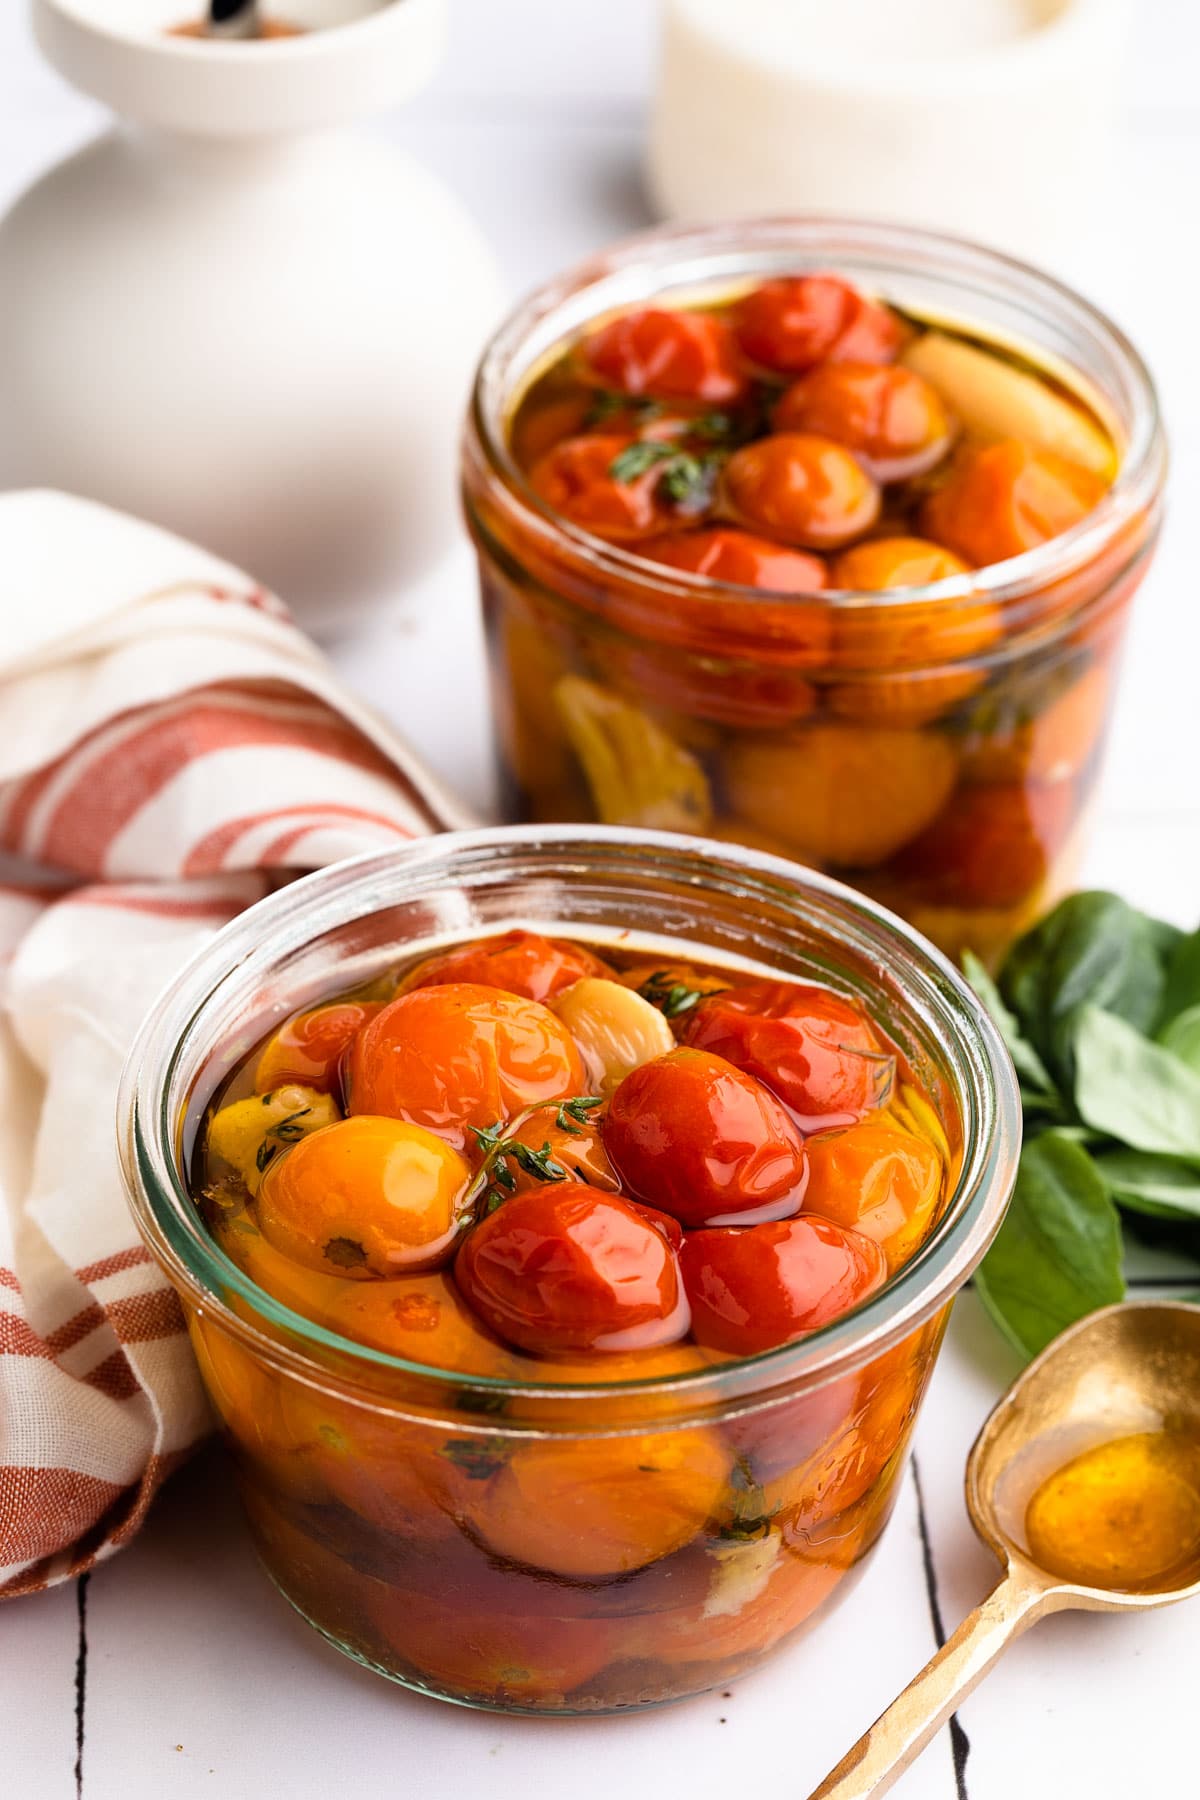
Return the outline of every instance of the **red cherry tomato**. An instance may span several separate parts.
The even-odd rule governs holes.
[[[727,323],[712,313],[651,308],[622,314],[587,338],[582,352],[591,369],[606,385],[631,395],[702,401],[720,405],[740,398],[748,384],[737,364],[736,345]]]
[[[600,1191],[619,1192],[620,1184],[603,1145],[599,1123],[594,1114],[588,1116],[586,1121],[567,1129],[557,1124],[553,1109],[546,1109],[535,1113],[510,1135],[517,1141],[536,1153],[548,1149],[551,1159],[572,1178]],[[506,1166],[515,1184],[514,1192],[541,1186],[538,1177],[522,1169],[510,1159]]]
[[[925,502],[921,525],[926,534],[978,567],[991,565],[1032,550],[1080,523],[1099,501],[1107,487],[1102,477],[1055,454],[1013,438],[976,449],[956,463],[948,478]]]
[[[730,507],[747,523],[790,543],[815,550],[836,548],[870,528],[880,515],[881,491],[852,453],[843,445],[823,436],[789,432],[770,435],[742,447],[730,457],[724,472],[724,491]]]
[[[883,1284],[887,1272],[884,1254],[873,1241],[817,1216],[805,1216],[741,1229],[704,1230],[688,1234],[679,1258],[692,1315],[692,1335],[703,1346],[740,1355],[751,1355],[801,1338],[845,1314]]]
[[[264,1094],[289,1083],[296,1083],[333,1094],[339,1088],[342,1057],[357,1031],[381,1010],[381,1002],[336,1002],[294,1016],[277,1031],[263,1050],[255,1071],[255,1090]]]
[[[712,527],[639,545],[639,555],[684,571],[706,576],[709,580],[782,593],[814,593],[828,585],[828,569],[819,557],[783,547],[778,543],[732,527]]]
[[[584,1081],[582,1064],[573,1040],[556,1017],[538,1003],[480,985],[459,983],[418,989],[391,1002],[356,1035],[347,1063],[349,1111],[399,1118],[428,1128],[459,1149],[471,1144],[470,1127],[486,1128],[530,1105],[581,1093]]]
[[[701,1001],[688,1017],[684,1035],[688,1045],[709,1050],[757,1078],[784,1102],[805,1132],[849,1125],[886,1102],[894,1074],[894,1061],[859,1007],[824,988],[769,980],[732,987]]]
[[[472,1308],[501,1338],[532,1353],[640,1350],[673,1342],[686,1335],[689,1322],[675,1255],[663,1232],[621,1197],[600,1194],[581,1183],[569,1182],[526,1192],[506,1201],[470,1233],[455,1263],[455,1279]]]
[[[462,982],[498,988],[543,1003],[584,976],[611,977],[612,970],[583,946],[565,941],[548,939],[530,931],[514,930],[500,936],[459,946],[422,961],[405,979],[402,990],[407,992],[427,986]]]
[[[643,1064],[624,1079],[614,1093],[603,1128],[605,1146],[621,1181],[638,1199],[670,1213],[688,1227],[782,1218],[799,1210],[808,1178],[803,1141],[779,1101],[760,1083],[717,1055],[683,1047]]]
[[[652,535],[665,529],[675,517],[670,500],[662,493],[662,468],[654,464],[626,480],[612,473],[614,462],[637,441],[627,436],[595,434],[565,439],[535,462],[528,479],[535,492],[549,507],[575,524],[603,538],[618,541]]]
[[[1046,784],[1001,783],[968,787],[958,791],[944,813],[899,855],[896,871],[914,883],[923,900],[963,908],[1004,908],[1017,906],[1031,897],[1045,879],[1074,822],[1080,805],[1075,785],[1070,779]]]
[[[734,328],[740,348],[754,362],[790,374],[800,374],[826,359],[881,364],[894,360],[904,335],[898,320],[886,308],[861,296],[851,285],[834,276],[817,274],[767,281],[747,295],[734,307]]]
[[[774,412],[775,431],[811,433],[838,441],[854,452],[874,480],[883,483],[909,479],[934,467],[948,451],[954,435],[954,424],[937,390],[917,374],[902,367],[849,362],[825,362],[786,391]]]

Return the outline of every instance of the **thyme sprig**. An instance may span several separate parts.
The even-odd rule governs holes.
[[[274,1158],[286,1145],[296,1142],[305,1135],[306,1128],[297,1122],[312,1114],[312,1107],[304,1107],[290,1114],[267,1128],[256,1152],[256,1167],[259,1173],[263,1173]]]
[[[651,974],[638,990],[639,994],[662,1012],[666,1018],[671,1019],[682,1016],[693,1009],[705,995],[704,991],[671,979],[670,971],[660,970]]]
[[[588,1115],[603,1103],[602,1095],[582,1095],[563,1100],[535,1103],[509,1121],[501,1120],[489,1128],[470,1127],[484,1158],[463,1197],[463,1213],[474,1207],[481,1218],[496,1209],[516,1187],[516,1175],[512,1166],[541,1182],[554,1183],[569,1179],[569,1172],[554,1160],[548,1139],[538,1151],[519,1141],[517,1134],[529,1120],[545,1110],[554,1109],[554,1124],[569,1135],[579,1135],[588,1121]]]
[[[711,499],[724,454],[720,448],[697,455],[680,449],[676,442],[662,440],[641,440],[627,446],[609,464],[609,473],[613,479],[623,484],[631,483],[656,466],[662,465],[657,487],[660,494],[677,506],[693,509],[707,505]]]

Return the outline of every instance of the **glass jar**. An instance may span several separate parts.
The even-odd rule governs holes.
[[[497,332],[482,361],[464,439],[465,510],[479,555],[500,767],[509,812],[527,820],[579,819],[706,832],[830,869],[873,893],[955,955],[966,945],[991,958],[1071,882],[1097,777],[1128,604],[1148,565],[1159,529],[1166,458],[1153,385],[1137,353],[1116,327],[1080,297],[1036,270],[958,239],[892,226],[797,218],[656,231],[622,244],[533,293]],[[1084,402],[1111,434],[1120,460],[1116,481],[1084,522],[1028,554],[959,577],[888,593],[774,594],[679,571],[593,537],[549,510],[531,489],[509,449],[507,427],[522,397],[568,341],[599,318],[634,305],[728,299],[762,278],[828,268],[930,323],[956,328],[1021,358]]]
[[[305,1618],[347,1654],[403,1684],[454,1701],[517,1712],[606,1712],[672,1700],[731,1680],[819,1614],[858,1569],[886,1522],[950,1304],[998,1227],[1014,1180],[1020,1118],[1015,1076],[992,1025],[960,978],[902,925],[850,890],[758,853],[668,835],[570,826],[455,834],[338,865],[275,894],[226,928],[162,996],[129,1058],[119,1112],[123,1168],[140,1230],[181,1298],[206,1384],[229,1441],[253,1536],[270,1577]],[[684,939],[715,961],[737,955],[861,998],[894,1041],[936,1113],[950,1163],[943,1214],[922,1250],[864,1306],[805,1340],[749,1359],[622,1383],[517,1382],[426,1367],[338,1338],[255,1286],[210,1237],[188,1190],[187,1170],[206,1105],[226,1074],[282,1017],[448,939],[516,924],[555,931]]]

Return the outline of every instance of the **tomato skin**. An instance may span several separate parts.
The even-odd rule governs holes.
[[[357,1281],[428,1269],[447,1259],[459,1228],[458,1205],[470,1179],[470,1166],[445,1140],[412,1123],[360,1114],[306,1136],[267,1165],[256,1198],[257,1221],[266,1240],[304,1267]]]
[[[743,353],[756,363],[795,376],[826,360],[881,364],[893,361],[904,337],[899,321],[886,308],[862,296],[849,284],[833,275],[818,274],[769,280],[743,297],[734,308],[734,330]]]
[[[874,1239],[884,1252],[890,1269],[896,1270],[917,1251],[933,1220],[942,1191],[943,1168],[941,1156],[930,1141],[890,1124],[870,1120],[841,1132],[811,1138],[808,1147],[811,1176],[804,1209]]]
[[[356,1035],[347,1063],[350,1113],[375,1113],[424,1126],[460,1150],[472,1144],[471,1127],[485,1129],[529,1106],[583,1092],[584,1070],[573,1040],[557,1018],[539,1003],[478,984],[453,983],[417,989],[392,1001]]]
[[[803,1141],[780,1102],[760,1083],[718,1056],[685,1046],[634,1069],[615,1091],[603,1128],[606,1149],[622,1182],[638,1199],[671,1214],[687,1227],[787,1216],[799,1210],[808,1180]]]
[[[731,455],[724,472],[724,491],[731,509],[750,526],[776,536],[784,542],[815,550],[835,549],[873,526],[881,512],[881,491],[852,453],[842,444],[814,434],[785,432],[772,434],[742,447]]]
[[[346,1002],[331,1003],[299,1014],[284,1023],[269,1041],[260,1056],[255,1073],[255,1092],[268,1093],[288,1083],[297,1083],[329,1093],[338,1092],[342,1059],[356,1032],[381,1010],[381,1002]]]
[[[738,365],[735,340],[726,322],[711,313],[650,308],[624,313],[589,336],[581,351],[592,371],[608,386],[628,394],[674,400],[699,400],[718,405],[740,399],[748,384]]]
[[[1099,501],[1108,486],[1102,477],[1047,451],[1039,451],[1021,440],[1011,439],[989,444],[962,458],[944,483],[924,503],[921,526],[925,533],[977,567],[990,566],[1037,548],[1081,522]]]
[[[849,362],[824,362],[787,390],[776,407],[773,421],[775,430],[816,434],[845,444],[859,459],[875,481],[887,483],[910,479],[931,469],[944,457],[953,441],[955,426],[939,394],[923,377],[903,367]]]
[[[447,950],[420,963],[405,979],[401,990],[406,993],[427,986],[462,982],[497,988],[543,1004],[584,976],[609,976],[609,967],[580,944],[546,938],[534,932],[519,929]]]
[[[895,1064],[864,1014],[855,1004],[823,988],[765,979],[732,987],[701,1001],[687,1017],[684,1042],[713,1052],[756,1078],[782,1101],[805,1132],[849,1125],[887,1101]]]
[[[687,1334],[688,1316],[675,1255],[663,1233],[619,1196],[600,1194],[580,1182],[565,1182],[515,1195],[482,1221],[465,1241],[455,1264],[455,1281],[473,1309],[500,1337],[531,1353],[641,1349],[674,1342]]]
[[[692,1310],[692,1335],[706,1347],[748,1356],[798,1339],[845,1314],[883,1284],[887,1271],[884,1254],[870,1239],[813,1215],[803,1214],[798,1218],[748,1227],[697,1231],[687,1236],[679,1263]]]
[[[610,472],[614,461],[637,440],[627,436],[600,433],[564,439],[535,462],[528,476],[534,492],[558,514],[595,535],[614,541],[639,539],[667,529],[676,517],[670,501],[661,495],[662,468],[655,465],[622,482]]]
[[[787,549],[776,542],[733,527],[711,527],[643,544],[637,549],[640,556],[714,581],[783,593],[814,593],[828,585],[828,570],[819,556]]]

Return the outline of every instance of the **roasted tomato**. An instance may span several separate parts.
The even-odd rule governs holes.
[[[339,1090],[342,1058],[356,1032],[381,1009],[381,1002],[335,1002],[298,1014],[283,1025],[268,1042],[259,1059],[255,1073],[255,1091],[266,1094],[287,1083],[300,1083],[330,1094]]]
[[[797,1218],[748,1227],[698,1231],[687,1235],[679,1260],[692,1312],[692,1333],[698,1343],[740,1355],[752,1355],[801,1338],[851,1310],[883,1284],[888,1269],[884,1255],[874,1241],[822,1218],[806,1214]]]
[[[467,1238],[455,1264],[455,1279],[473,1308],[495,1332],[518,1347],[536,1353],[640,1349],[670,1343],[687,1335],[688,1319],[673,1251],[660,1230],[620,1197],[599,1193],[580,1182],[565,1182],[522,1193],[502,1203]]]
[[[689,1015],[684,1036],[688,1045],[713,1052],[756,1078],[781,1099],[806,1132],[848,1125],[887,1102],[896,1065],[860,1007],[824,988],[764,979],[733,987],[701,1001]]]
[[[467,983],[497,988],[543,1003],[585,976],[605,976],[612,973],[602,961],[579,944],[546,938],[534,932],[518,929],[435,955],[419,964],[403,981],[403,992],[445,983]]]
[[[347,1064],[350,1112],[384,1115],[427,1127],[459,1149],[471,1142],[471,1127],[485,1129],[532,1105],[583,1092],[583,1067],[573,1041],[559,1020],[541,1004],[477,984],[454,983],[417,989],[392,1001],[356,1036]]]
[[[700,1050],[680,1047],[632,1072],[615,1091],[603,1128],[606,1150],[625,1187],[642,1201],[666,1211],[689,1227],[782,1218],[800,1210],[808,1176],[803,1141],[781,1103],[758,1081],[719,1056]]]
[[[899,321],[887,308],[865,298],[847,282],[826,273],[766,281],[737,302],[733,310],[734,328],[741,351],[755,363],[786,374],[798,375],[825,361],[885,364],[897,357],[904,335]]]
[[[469,1522],[493,1551],[527,1565],[577,1579],[607,1577],[641,1568],[684,1547],[722,1507],[733,1459],[713,1431],[693,1427],[637,1436],[609,1436],[560,1441],[550,1438],[519,1445],[478,1500],[478,1515]]]
[[[837,660],[863,671],[860,679],[839,684],[829,691],[830,709],[840,716],[899,726],[918,726],[933,720],[978,690],[988,676],[983,658],[1004,638],[1002,609],[987,601],[958,598],[920,602],[890,600],[881,606],[846,609],[839,616],[834,634]],[[837,557],[832,573],[835,586],[848,590],[886,593],[968,575],[968,566],[952,553],[927,540],[901,537],[872,540],[847,550]]]
[[[420,1683],[478,1697],[490,1706],[557,1707],[620,1654],[620,1639],[612,1621],[587,1617],[553,1616],[521,1610],[518,1601],[510,1613],[477,1605],[448,1605],[444,1594],[374,1583],[373,1619],[389,1650]]]
[[[866,1121],[844,1131],[809,1139],[810,1181],[804,1209],[871,1237],[881,1247],[893,1272],[908,1260],[922,1243],[934,1219],[942,1190],[943,1166],[940,1154],[928,1140],[884,1122]]]
[[[553,1163],[571,1179],[601,1191],[617,1192],[620,1184],[603,1145],[599,1123],[594,1114],[579,1122],[569,1120],[563,1125],[558,1125],[553,1108],[536,1112],[509,1136],[535,1153],[546,1152]],[[541,1185],[538,1177],[510,1161],[507,1165],[514,1182],[513,1193],[534,1189]]]
[[[621,459],[638,441],[627,436],[599,434],[566,439],[544,454],[533,466],[528,477],[536,494],[552,509],[575,524],[600,537],[616,541],[643,538],[665,530],[676,520],[676,509],[663,488],[663,469],[657,462],[641,467],[633,474],[624,474]]]
[[[811,433],[840,442],[853,451],[875,481],[885,483],[909,479],[931,470],[947,452],[954,438],[955,425],[935,387],[904,367],[845,362],[822,363],[786,391],[776,407],[773,421],[776,431]]]
[[[379,1278],[434,1266],[448,1255],[459,1226],[458,1207],[471,1176],[467,1163],[441,1136],[399,1119],[358,1115],[303,1138],[267,1166],[257,1196],[257,1219],[267,1241],[306,1267],[355,1279]]]
[[[1003,440],[967,452],[923,505],[922,526],[927,535],[981,568],[1031,551],[1080,523],[1096,505],[1108,487],[1103,477],[1048,451],[1039,450],[1020,440]]]
[[[724,492],[729,506],[747,525],[807,549],[824,550],[838,547],[872,527],[880,514],[880,489],[849,450],[831,439],[805,433],[784,432],[770,435],[742,447],[731,455],[724,471]]]
[[[736,344],[728,325],[712,313],[650,309],[622,314],[591,335],[581,347],[584,360],[605,385],[631,395],[724,404],[737,400],[745,392],[746,380],[738,365]]]
[[[712,581],[784,593],[814,593],[824,588],[829,580],[824,562],[817,556],[788,549],[775,542],[732,527],[710,527],[640,545],[638,555],[684,571],[701,575]]]
[[[922,835],[906,847],[896,865],[925,900],[967,908],[1016,907],[1033,894],[1048,874],[1052,859],[1062,846],[1078,811],[1075,785],[1069,780],[1042,785],[1013,783],[963,787],[946,810]]]

